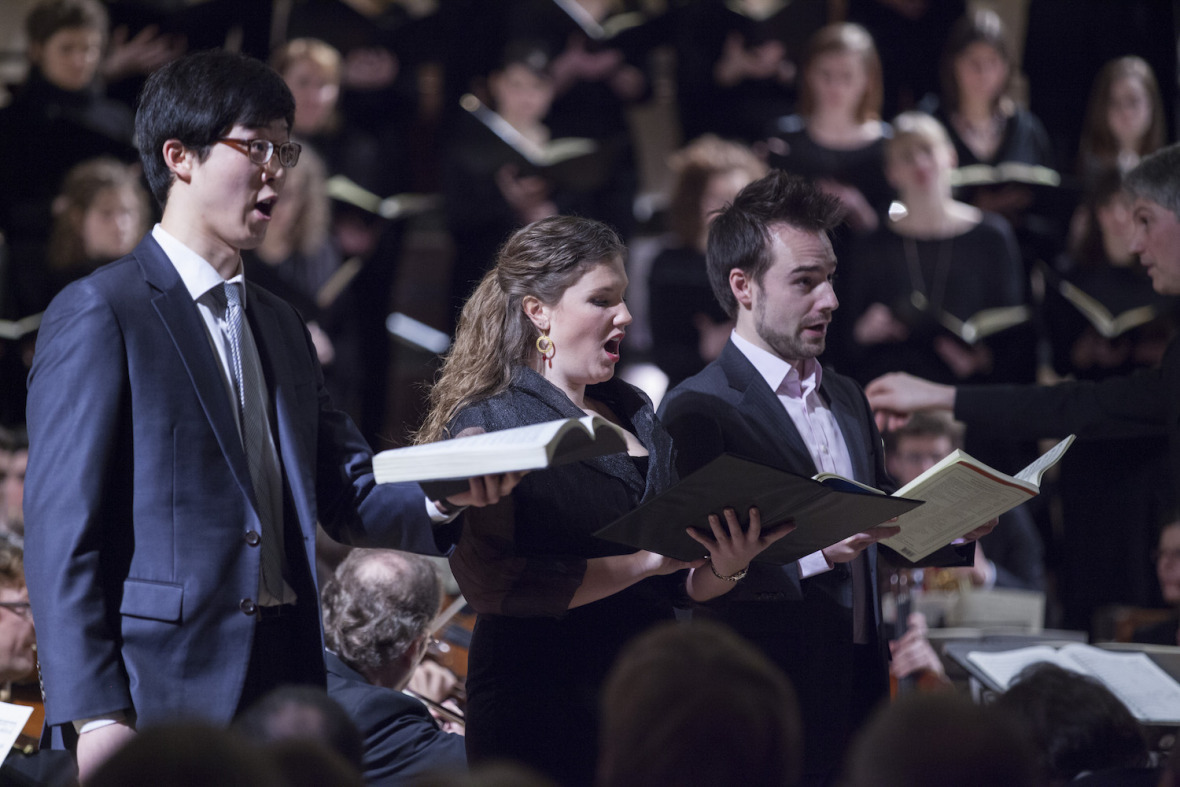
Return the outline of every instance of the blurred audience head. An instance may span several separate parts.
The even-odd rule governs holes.
[[[208,51],[184,56],[151,73],[141,93],[135,121],[136,142],[152,194],[162,206],[166,203],[174,178],[164,159],[164,143],[176,139],[203,161],[213,145],[237,124],[247,128],[259,128],[275,121],[285,121],[290,129],[294,119],[295,103],[290,91],[279,75],[263,62],[246,56],[220,51]]]
[[[598,784],[602,787],[703,784],[796,785],[802,768],[801,723],[794,689],[784,674],[752,646],[721,625],[703,620],[685,624],[670,622],[654,628],[632,641],[620,654],[603,689]]]
[[[938,413],[919,412],[914,414],[904,426],[883,434],[886,451],[886,466],[889,474],[901,485],[909,483],[957,448],[961,447],[964,433],[962,424]]]
[[[58,270],[91,269],[129,253],[148,230],[151,217],[151,207],[148,196],[141,183],[139,168],[110,158],[99,158],[86,161],[71,169],[53,206],[55,217],[47,258],[50,266]]]
[[[300,685],[286,685],[270,691],[241,713],[234,722],[233,729],[242,738],[265,744],[290,741],[298,743],[315,742],[323,744],[359,772],[362,766],[364,743],[361,733],[340,704],[331,698],[322,686]]]
[[[1032,754],[1025,741],[1006,717],[993,707],[976,705],[967,697],[951,692],[920,692],[901,696],[894,702],[882,705],[865,726],[852,746],[846,759],[844,785],[848,787],[995,787],[1033,787],[1040,784]]]
[[[433,564],[422,556],[385,549],[355,549],[342,561],[321,592],[326,645],[348,666],[362,675],[371,683],[393,689],[402,689],[429,646],[430,625],[439,612],[442,599],[441,580]]]
[[[771,230],[774,225],[784,225],[806,232],[827,234],[839,224],[845,213],[838,198],[824,192],[807,180],[774,169],[764,177],[752,182],[741,190],[730,205],[719,212],[710,227],[707,245],[707,268],[713,293],[722,307],[731,318],[737,317],[738,305],[730,285],[730,272],[737,267],[749,279],[761,287],[763,276],[774,260]]]
[[[328,43],[315,38],[296,38],[276,49],[270,59],[270,64],[282,77],[295,98],[295,112],[292,133],[299,136],[314,136],[335,130],[339,120],[337,113],[343,70],[341,53]]]
[[[1031,744],[1044,777],[1054,784],[1063,784],[1084,773],[1110,769],[1143,767],[1148,764],[1148,748],[1139,724],[1118,698],[1096,680],[1047,663],[1039,663],[1025,668],[1005,693],[998,698],[995,706],[1019,721],[1019,729]]]
[[[943,106],[948,113],[958,112],[970,100],[990,102],[992,110],[1010,114],[1014,106],[1009,95],[1013,66],[1011,46],[999,15],[991,9],[977,9],[960,18],[951,29],[945,45],[940,68],[940,76]]]
[[[41,0],[33,6],[25,20],[25,26],[28,39],[28,58],[46,80],[60,89],[71,92],[83,91],[93,82],[101,61],[109,24],[106,8],[97,0]]]
[[[167,784],[171,787],[285,787],[285,782],[268,755],[246,741],[240,734],[204,722],[182,722],[145,728],[101,765],[87,781],[87,787],[156,787]]]
[[[877,49],[869,32],[859,25],[850,23],[836,23],[821,28],[809,40],[803,67],[799,105],[800,115],[809,117],[822,108],[850,111],[855,121],[860,123],[880,118],[883,95],[882,69]]]
[[[695,140],[672,155],[668,163],[675,177],[671,195],[669,219],[672,231],[684,245],[695,248],[704,253],[709,225],[717,212],[732,201],[743,187],[766,174],[768,166],[746,146],[708,134]]]

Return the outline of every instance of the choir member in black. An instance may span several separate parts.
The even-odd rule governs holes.
[[[887,147],[887,174],[905,208],[905,214],[884,224],[877,233],[854,242],[846,264],[851,268],[845,318],[853,322],[852,341],[857,350],[851,372],[865,382],[887,370],[907,370],[944,381],[973,380],[1019,381],[1032,379],[1033,359],[1029,347],[1015,346],[1008,340],[1015,328],[970,344],[946,327],[947,315],[964,322],[983,309],[1027,305],[1023,270],[1014,236],[1006,221],[952,198],[950,178],[955,165],[955,153],[942,126],[927,114],[905,112],[895,120],[894,135]]]
[[[66,176],[61,192],[53,203],[54,221],[45,257],[30,266],[14,269],[14,283],[20,315],[30,315],[44,310],[54,295],[67,284],[130,252],[150,227],[152,212],[148,194],[142,185],[140,169],[111,158],[97,158],[77,164]]]
[[[886,172],[905,208],[905,216],[887,222],[873,235],[854,239],[844,262],[849,267],[844,320],[852,325],[848,346],[848,372],[864,383],[885,372],[902,370],[944,382],[1032,382],[1035,370],[1035,342],[1029,319],[1025,274],[1015,236],[1004,218],[952,199],[950,178],[955,165],[955,152],[941,124],[926,114],[914,112],[901,114],[894,122],[894,135],[887,145]],[[968,432],[965,448],[974,456],[1007,472],[1020,469],[1022,454],[1009,444],[994,443],[983,434]],[[990,334],[973,335],[961,325],[984,310],[1014,307],[1012,327]]]
[[[107,37],[108,19],[104,6],[95,0],[42,0],[33,6],[25,21],[30,69],[26,83],[19,88],[11,104],[0,111],[0,226],[14,255],[43,256],[52,221],[51,203],[60,191],[66,173],[79,162],[106,155],[132,164],[137,158],[132,142],[133,117],[129,107],[103,97],[96,79]]]
[[[940,66],[942,89],[936,115],[948,130],[958,158],[958,166],[987,165],[992,167],[1011,163],[1058,169],[1048,135],[1037,117],[1011,99],[1010,89],[1015,66],[1008,39],[998,14],[984,8],[960,18],[950,33]],[[996,184],[978,185],[960,191],[960,198],[985,210],[1002,214],[1017,230],[1027,259],[1049,259],[1060,250],[1074,205],[1067,192],[1029,186],[1025,179],[1004,176]]]
[[[649,314],[652,336],[652,359],[669,378],[669,389],[701,369],[719,355],[734,325],[717,302],[709,282],[705,259],[705,250],[709,223],[717,211],[732,201],[742,187],[766,174],[766,166],[751,150],[737,143],[725,141],[713,135],[707,135],[696,140],[672,156],[670,164],[676,174],[669,214],[671,232],[666,247],[654,258],[649,281]]]
[[[883,175],[884,145],[890,129],[879,119],[882,97],[881,67],[873,40],[861,26],[843,23],[826,26],[811,37],[803,70],[798,114],[778,119],[769,142],[770,165],[815,180],[825,190],[840,198],[847,212],[846,223],[855,233],[873,232],[887,211],[893,192]]]
[[[1162,147],[1166,137],[1166,124],[1159,86],[1151,66],[1139,56],[1125,56],[1108,62],[1099,73],[1092,87],[1080,140],[1078,166],[1079,174],[1088,185],[1108,170],[1115,169],[1124,174],[1136,165],[1142,157]]]
[[[629,33],[639,27],[625,28],[632,20],[622,18],[620,0],[568,0],[569,12],[551,0],[511,0],[506,7],[508,40],[542,41],[551,56],[550,72],[555,96],[546,122],[555,138],[583,137],[592,139],[613,152],[607,183],[582,196],[578,214],[604,221],[627,239],[635,231],[634,200],[638,190],[638,171],[627,115],[630,108],[651,94],[645,67],[646,46]]]
[[[1046,277],[1044,324],[1051,342],[1054,371],[1065,378],[1097,381],[1159,364],[1180,317],[1180,303],[1176,297],[1158,295],[1129,245],[1134,231],[1129,198],[1121,190],[1117,169],[1100,179],[1086,200],[1086,235],[1070,253],[1061,256]],[[1077,442],[1062,460],[1059,484],[1066,540],[1060,550],[1060,582],[1065,626],[1088,629],[1093,611],[1102,604],[1150,604],[1152,591],[1149,577],[1141,570],[1151,552],[1154,526],[1166,516],[1175,497],[1167,482],[1167,445],[1163,437],[1143,437],[1131,439]],[[1133,319],[1121,326],[1103,324],[1093,306],[1115,317],[1132,313]]]
[[[152,212],[147,192],[142,185],[139,167],[106,157],[82,162],[70,170],[53,204],[54,220],[47,247],[41,254],[31,245],[22,246],[8,261],[7,281],[10,316],[16,319],[28,318],[39,314],[65,285],[130,252],[150,227]],[[37,335],[33,331],[0,345],[0,413],[23,420],[27,377]]]
[[[523,170],[519,159],[514,158],[508,144],[474,116],[459,117],[446,160],[444,179],[447,223],[455,248],[449,308],[456,314],[494,260],[497,249],[515,229],[558,212],[558,201],[568,208],[574,195],[558,192],[554,184],[536,172]],[[498,69],[486,78],[490,107],[509,128],[506,132],[518,134],[528,144],[543,148],[553,137],[544,121],[552,104],[555,89],[547,52],[538,45],[523,41],[510,44]]]
[[[736,0],[705,0],[686,4],[675,15],[674,45],[676,54],[677,102],[684,139],[693,139],[707,132],[753,144],[764,137],[768,122],[795,112],[800,69],[808,37],[828,22],[828,0]]]
[[[1010,93],[1015,66],[1006,32],[999,17],[994,11],[980,10],[962,17],[953,28],[947,41],[940,67],[941,93],[937,116],[947,128],[957,153],[959,166],[1016,162],[1053,168],[1056,164],[1047,134],[1040,122],[1032,113],[1016,104]]]
[[[315,149],[324,159],[329,175],[343,175],[364,188],[382,197],[391,196],[398,183],[395,164],[403,152],[393,148],[383,148],[376,136],[348,121],[340,107],[343,71],[343,57],[336,48],[321,40],[312,38],[298,38],[285,43],[270,57],[270,64],[284,79],[296,100],[296,112],[291,134]]]
[[[513,234],[463,310],[454,345],[431,392],[430,411],[418,437],[421,442],[590,414],[604,417],[626,430],[627,451],[527,474],[510,498],[484,512],[468,509],[450,564],[465,598],[479,613],[470,650],[466,738],[469,761],[510,758],[534,767],[565,785],[585,785],[593,781],[596,755],[598,694],[615,657],[628,640],[653,624],[673,619],[673,599],[680,594],[701,601],[729,591],[753,557],[786,530],[762,531],[754,509],[746,531],[729,509],[725,519],[683,523],[690,531],[710,558],[689,564],[595,539],[592,533],[675,481],[671,440],[644,394],[614,377],[620,342],[631,319],[623,298],[627,283],[621,240],[606,225],[588,219],[558,216],[538,221]]]

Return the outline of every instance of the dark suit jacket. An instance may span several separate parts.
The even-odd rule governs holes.
[[[884,653],[878,648],[872,675],[859,675],[853,645],[851,572],[846,564],[802,582],[796,564],[779,567],[754,562],[747,577],[726,595],[700,609],[702,614],[723,620],[763,649],[790,677],[799,694],[806,734],[805,772],[819,775],[836,769],[844,746],[859,719],[852,716],[854,706],[864,713],[887,688]],[[685,476],[723,452],[734,453],[808,477],[818,472],[803,439],[771,388],[736,346],[729,341],[718,359],[671,391],[662,402],[660,415],[675,444],[679,474]],[[820,389],[842,430],[857,481],[888,490],[895,488],[885,471],[883,446],[862,391],[853,381],[825,369]],[[876,585],[876,546],[866,549],[870,577],[864,599],[876,628],[880,626],[880,608]]]
[[[852,632],[852,578],[847,563],[802,582],[796,564],[779,567],[754,562],[747,576],[728,594],[700,608],[699,613],[722,620],[760,646],[791,678],[799,694],[806,733],[805,771],[811,774],[831,773],[838,765],[844,744],[862,716],[887,689],[884,638],[878,636],[868,658],[873,664],[857,663]],[[806,444],[774,392],[737,347],[729,341],[716,361],[669,392],[661,404],[660,416],[674,440],[679,475],[686,476],[723,452],[733,453],[807,477],[818,473]],[[853,380],[824,369],[820,390],[838,423],[848,449],[855,480],[889,492],[896,488],[884,466],[884,448],[862,390]],[[866,549],[869,577],[865,600],[877,633],[881,625],[876,571],[877,546]]]
[[[38,630],[47,721],[51,726],[131,708],[142,725],[180,714],[227,723],[242,695],[256,622],[252,611],[259,584],[260,550],[252,533],[261,532],[250,477],[220,365],[198,310],[171,262],[150,235],[129,255],[66,288],[45,312],[29,383],[30,457],[26,490],[26,574]],[[371,473],[371,452],[347,416],[331,407],[308,335],[296,311],[257,286],[248,285],[247,311],[271,396],[272,427],[283,472],[287,560],[296,582],[304,641],[290,656],[324,675],[313,570],[316,520],[335,538],[356,544],[381,545],[428,553],[438,552],[418,485],[376,485]]]
[[[466,757],[463,737],[440,729],[424,704],[402,692],[369,684],[362,675],[349,667],[335,654],[325,650],[328,694],[341,705],[362,733],[365,745],[363,772],[366,783],[375,787],[402,784],[436,769],[466,769]]]

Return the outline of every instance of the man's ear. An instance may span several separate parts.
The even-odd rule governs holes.
[[[196,158],[196,154],[177,139],[169,139],[164,142],[162,150],[164,163],[177,179],[187,183],[191,178],[192,171]]]
[[[737,302],[740,310],[742,308],[748,309],[752,308],[753,294],[753,280],[746,272],[739,268],[735,268],[730,269],[729,278],[729,283],[731,291]]]
[[[525,314],[538,330],[543,334],[548,332],[550,327],[550,319],[549,310],[537,297],[530,295],[526,295],[522,300],[522,309]]]

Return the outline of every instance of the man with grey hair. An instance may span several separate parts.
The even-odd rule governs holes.
[[[463,736],[440,730],[424,704],[402,691],[430,644],[430,625],[441,606],[441,583],[433,563],[421,556],[384,549],[358,549],[351,552],[323,588],[322,599],[329,695],[343,706],[363,734],[365,745],[363,768],[366,781],[372,785],[400,784],[429,771],[466,767]]]
[[[1050,386],[953,386],[936,384],[909,375],[892,373],[872,381],[865,390],[882,428],[900,425],[910,413],[921,410],[952,410],[956,419],[976,428],[989,429],[1016,439],[1063,436],[1072,432],[1081,437],[1129,437],[1166,434],[1169,439],[1173,490],[1180,489],[1180,342],[1171,341],[1159,366],[1100,381],[1072,381]],[[1180,145],[1174,144],[1144,158],[1125,178],[1124,187],[1134,201],[1132,207],[1134,233],[1130,246],[1151,279],[1155,291],[1162,295],[1180,295]]]

